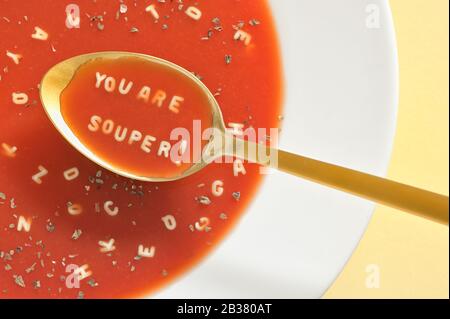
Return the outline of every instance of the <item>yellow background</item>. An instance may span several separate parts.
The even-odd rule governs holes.
[[[449,195],[449,92],[448,88],[449,0],[390,0],[397,36],[400,70],[400,99],[398,125],[393,154],[388,175],[390,178]],[[326,294],[325,298],[449,298],[449,228],[435,224],[383,207],[378,207],[362,241],[342,273]],[[366,288],[367,265],[378,265],[380,284],[379,288]]]

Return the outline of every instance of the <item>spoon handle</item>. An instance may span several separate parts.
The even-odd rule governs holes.
[[[446,196],[365,173],[294,154],[284,151],[267,148],[260,144],[256,144],[236,139],[236,156],[266,166],[327,186],[364,198],[383,205],[392,207],[448,226],[449,218],[449,198]],[[253,147],[259,149],[257,153],[247,151]],[[278,156],[273,157],[273,153]]]
[[[278,151],[278,169],[287,173],[313,181],[378,203],[383,205],[388,206],[443,224],[448,225],[449,219],[449,198],[445,196],[428,191],[379,177],[361,172],[297,155],[283,151]]]

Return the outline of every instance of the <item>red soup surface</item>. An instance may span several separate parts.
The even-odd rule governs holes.
[[[60,100],[61,110],[64,120],[70,129],[80,141],[84,145],[103,161],[120,170],[136,176],[158,178],[172,178],[180,176],[200,160],[202,150],[209,140],[202,140],[202,136],[194,137],[194,124],[201,129],[212,128],[213,120],[213,111],[209,95],[192,77],[169,66],[137,57],[128,56],[117,58],[97,58],[80,65],[70,82],[62,92]]]
[[[0,298],[95,298],[140,297],[151,293],[169,283],[195,265],[215,247],[233,227],[255,194],[262,179],[257,165],[244,163],[212,164],[197,174],[176,182],[164,183],[143,183],[124,178],[103,169],[80,154],[55,129],[46,115],[39,98],[39,84],[46,71],[59,62],[77,55],[100,51],[130,51],[156,56],[173,62],[196,74],[212,92],[221,106],[226,124],[237,133],[246,127],[263,128],[279,127],[282,80],[277,38],[268,3],[264,0],[252,0],[176,1],[140,1],[80,0],[73,2],[46,0],[0,0],[0,290]],[[106,111],[109,101],[113,107],[119,101],[111,95],[99,101],[101,110]],[[90,114],[84,110],[77,112],[68,110],[74,121]],[[167,104],[157,111],[168,121],[172,115],[168,111]],[[180,119],[190,111],[187,103],[179,108]],[[116,114],[126,124],[129,113]],[[137,73],[126,71],[125,75],[140,80]],[[145,130],[140,118],[135,129]],[[173,85],[164,88],[169,93]],[[89,93],[84,98],[89,101]]]

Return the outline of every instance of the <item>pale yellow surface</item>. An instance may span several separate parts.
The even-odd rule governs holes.
[[[390,0],[397,34],[400,69],[400,98],[398,127],[389,174],[390,178],[449,195],[449,133],[448,56],[449,0]],[[324,297],[331,298],[449,298],[449,229],[384,207],[378,207],[367,231],[359,246],[343,272]],[[366,288],[367,265],[375,265],[379,268],[380,288]]]

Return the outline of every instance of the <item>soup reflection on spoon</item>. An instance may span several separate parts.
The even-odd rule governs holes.
[[[265,142],[258,130],[248,129],[243,136],[237,136],[226,129],[220,107],[210,90],[192,73],[170,62],[151,56],[126,52],[100,52],[74,57],[58,64],[48,71],[41,82],[41,99],[48,116],[59,131],[73,146],[90,159],[105,168],[125,177],[148,182],[170,182],[190,176],[214,161],[218,162],[237,157],[285,172],[426,218],[448,225],[448,197],[364,173],[279,150]]]

